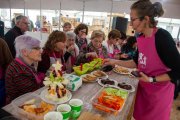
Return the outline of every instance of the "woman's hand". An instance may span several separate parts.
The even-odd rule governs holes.
[[[129,57],[128,54],[123,53],[123,54],[120,55],[120,58],[128,58]]]
[[[150,82],[149,77],[145,74],[142,72],[140,72],[141,77],[139,77],[137,78],[141,81],[147,82]]]
[[[114,60],[115,59],[119,60],[120,59],[120,55],[119,54],[115,54],[114,56]]]
[[[70,46],[69,46],[67,50],[67,52],[70,52],[74,50],[75,48],[74,44]]]
[[[116,60],[112,59],[104,59],[103,63],[104,61],[104,65],[108,65],[115,66],[116,62]]]
[[[90,52],[86,54],[86,58],[90,57],[94,58],[98,58],[98,56],[96,52]]]

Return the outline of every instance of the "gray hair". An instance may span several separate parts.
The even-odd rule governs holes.
[[[73,38],[75,41],[76,35],[74,32],[70,31],[68,31],[67,33],[66,31],[67,40],[71,38]]]
[[[25,18],[29,19],[25,16],[21,15],[20,15],[15,18],[15,22],[17,25],[17,21],[18,22],[24,18]]]
[[[32,49],[34,47],[39,47],[40,45],[40,41],[37,39],[27,35],[20,35],[22,36],[18,36],[15,40],[15,45],[16,53],[16,57],[22,56],[21,55],[21,50],[24,49]]]

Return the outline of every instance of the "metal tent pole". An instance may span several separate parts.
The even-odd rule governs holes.
[[[25,0],[24,1],[24,15],[25,17],[26,7]]]
[[[42,4],[41,0],[40,1],[40,38],[42,41],[42,29],[43,25],[42,16]]]
[[[109,34],[111,27],[112,15],[113,5],[113,1],[111,1],[111,5],[110,18],[109,27],[108,32]]]
[[[82,23],[84,23],[84,17],[85,5],[85,1],[83,1],[83,10],[82,19]]]
[[[10,21],[11,23],[11,18],[12,20],[11,15],[11,0],[9,0],[9,4],[10,12]]]
[[[59,30],[60,32],[61,24],[61,0],[59,0]]]

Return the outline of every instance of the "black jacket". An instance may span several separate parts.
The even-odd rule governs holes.
[[[15,27],[9,30],[5,35],[5,40],[7,43],[12,54],[13,58],[15,58],[16,54],[15,48],[14,44],[15,38],[21,35],[23,35],[23,32],[22,34],[21,29],[16,26]]]
[[[4,38],[4,22],[2,21],[0,21],[0,38]]]

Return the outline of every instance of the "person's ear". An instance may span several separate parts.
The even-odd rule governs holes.
[[[27,49],[23,49],[22,48],[21,53],[23,56],[28,56],[29,53]]]
[[[144,19],[146,22],[147,23],[151,22],[150,21],[150,17],[149,16],[145,16]]]

